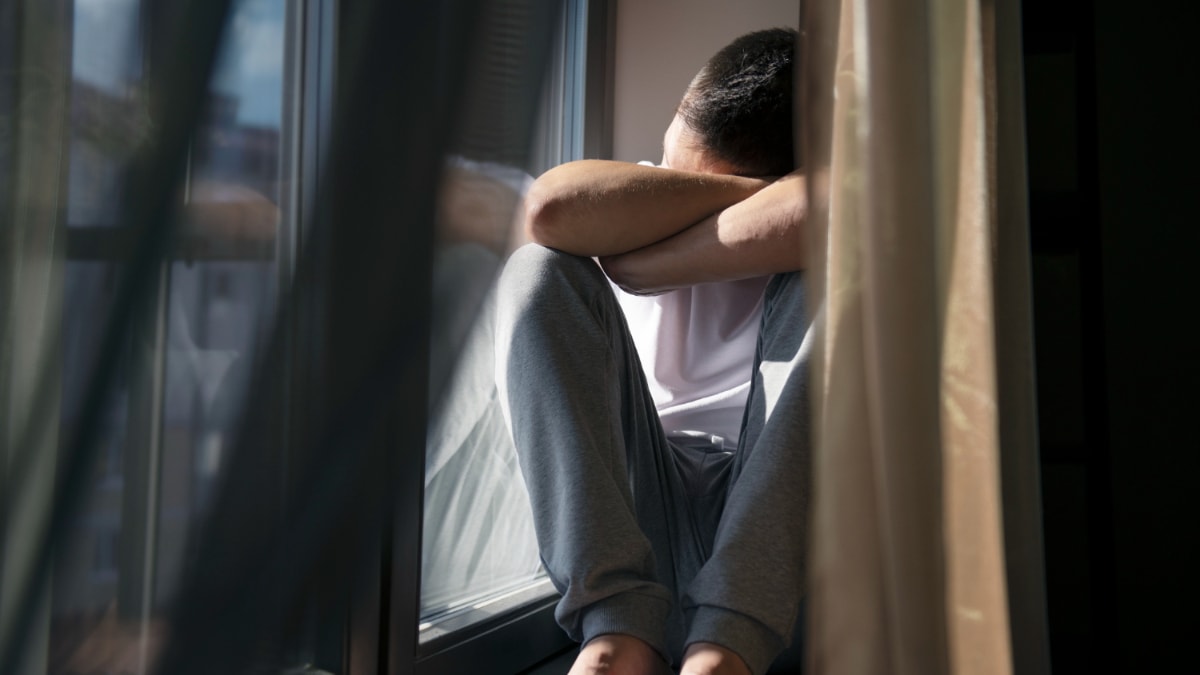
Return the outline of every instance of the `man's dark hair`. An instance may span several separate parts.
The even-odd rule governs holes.
[[[687,125],[717,157],[733,164],[742,175],[783,175],[794,169],[796,164],[793,147],[793,63],[796,52],[797,31],[790,29],[778,28],[758,31],[741,36],[715,54],[693,80],[678,110]]]

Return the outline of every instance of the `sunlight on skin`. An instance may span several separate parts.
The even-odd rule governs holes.
[[[688,127],[682,117],[676,114],[664,135],[662,165],[666,168],[703,173],[738,175],[737,168],[732,164],[717,157],[706,148],[698,135]]]
[[[609,634],[599,636],[591,641],[581,650],[568,675],[668,675],[672,671],[654,649],[640,639],[625,634]],[[736,653],[722,646],[710,643],[698,642],[689,646],[679,675],[751,675],[748,666]]]
[[[669,675],[671,671],[666,663],[649,644],[632,636],[621,634],[605,634],[597,637],[588,642],[575,661],[568,675]]]
[[[710,643],[698,642],[689,646],[685,654],[683,666],[679,675],[751,675],[750,671],[743,659],[734,652],[722,646]]]

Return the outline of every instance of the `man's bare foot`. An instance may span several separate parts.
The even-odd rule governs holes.
[[[596,637],[586,644],[575,661],[568,675],[665,675],[670,672],[666,663],[650,645],[638,638],[622,634],[607,634]]]
[[[749,668],[743,659],[734,652],[720,645],[704,642],[698,642],[689,645],[685,653],[680,675],[751,675]]]

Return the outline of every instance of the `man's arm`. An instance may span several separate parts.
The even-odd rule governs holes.
[[[526,230],[532,241],[576,255],[587,256],[610,256],[640,249],[673,236],[720,210],[742,201],[771,183],[760,179],[729,175],[690,172],[604,160],[579,160],[551,169],[536,180],[526,197]]]
[[[734,280],[802,269],[805,265],[806,253],[803,226],[806,216],[804,177],[797,171],[778,180],[749,197],[682,230],[673,236],[624,254],[602,257],[600,261],[609,277],[628,292],[639,294],[654,294],[699,283]]]

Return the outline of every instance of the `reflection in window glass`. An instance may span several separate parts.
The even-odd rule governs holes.
[[[483,20],[490,30],[479,49],[488,65],[486,75],[468,79],[464,117],[455,146],[456,154],[448,159],[443,174],[434,265],[431,358],[431,411],[427,438],[421,592],[421,640],[432,640],[553,592],[541,567],[528,498],[514,447],[501,410],[494,375],[494,297],[492,286],[505,257],[521,242],[521,199],[532,178],[529,174],[575,156],[564,149],[579,146],[580,120],[569,116],[582,110],[572,97],[581,95],[581,70],[566,66],[582,58],[582,40],[568,39],[567,16],[578,16],[580,3],[569,3],[556,39],[537,132],[532,148],[518,147],[526,121],[513,101],[519,79],[524,38],[505,34],[524,25],[513,18],[528,10],[520,0],[495,3]]]
[[[52,579],[48,672],[148,672],[201,521],[214,496],[248,380],[271,322],[279,286],[275,248],[283,175],[280,141],[284,118],[283,89],[286,0],[237,0],[234,5],[210,96],[191,149],[187,183],[180,194],[181,224],[177,259],[160,269],[154,301],[122,355],[120,393],[106,405],[101,449],[80,519],[56,558]],[[129,243],[123,239],[119,198],[122,175],[133,151],[154,125],[143,96],[143,41],[148,5],[135,0],[76,0],[73,18],[67,214],[69,258],[64,267],[61,438],[70,438]]]
[[[434,406],[427,439],[425,494],[425,522],[422,551],[421,621],[431,625],[465,609],[526,586],[540,578],[540,568],[529,503],[513,446],[500,407],[494,376],[493,354],[494,298],[489,289],[504,252],[485,243],[504,240],[524,183],[506,184],[502,178],[522,174],[485,164],[460,162],[446,172],[440,228],[445,241],[435,255],[433,336],[431,354]],[[471,240],[470,232],[483,232],[484,236]]]

